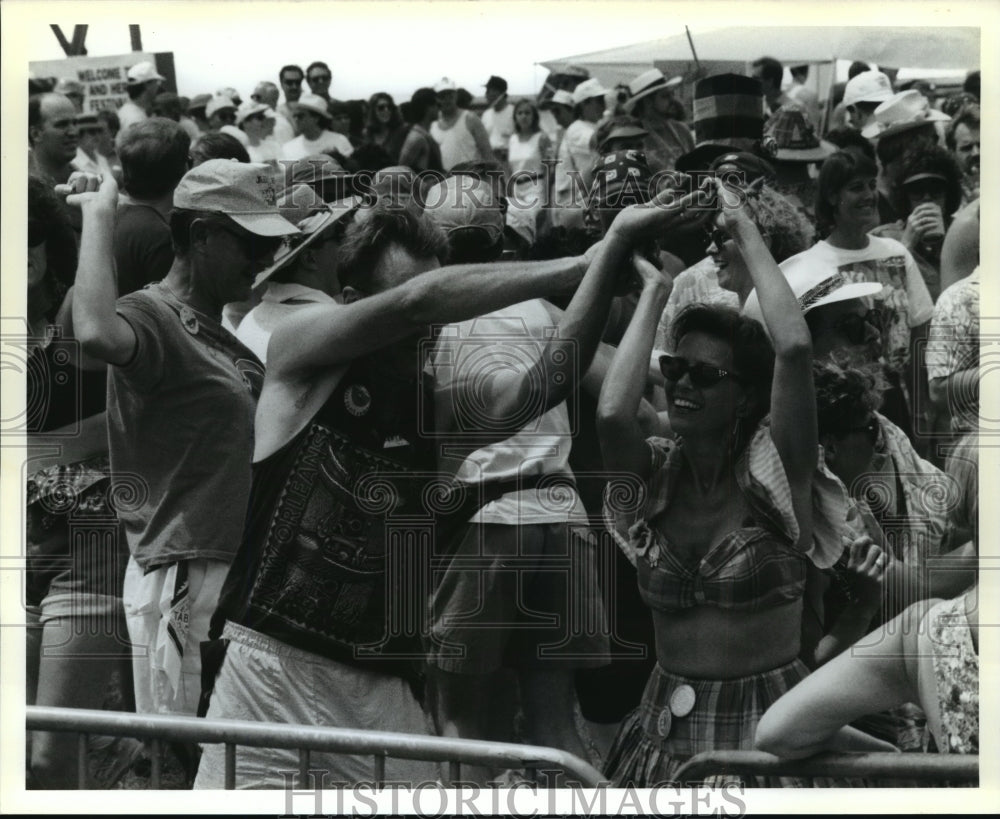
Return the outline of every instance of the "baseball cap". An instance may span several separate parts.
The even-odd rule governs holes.
[[[259,236],[274,237],[296,234],[298,229],[280,214],[276,204],[276,193],[271,169],[266,164],[246,163],[224,159],[211,159],[190,170],[181,180],[173,194],[173,204],[175,208],[224,214],[247,230]]]
[[[554,105],[558,104],[567,106],[572,108],[575,105],[572,93],[564,90],[556,90],[553,95],[550,102]]]
[[[477,228],[486,234],[491,244],[495,244],[502,236],[504,228],[504,215],[494,197],[491,183],[470,175],[460,174],[445,179],[429,188],[423,197],[425,205],[424,214],[448,236],[457,231]]]
[[[212,100],[212,95],[205,93],[194,96],[188,105],[187,109],[189,112],[200,108],[202,109],[206,109],[208,103]]]
[[[289,240],[284,243],[275,254],[273,264],[258,274],[253,283],[254,288],[258,287],[270,278],[273,274],[289,265],[307,248],[316,243],[329,227],[346,218],[362,205],[364,200],[359,197],[353,197],[332,203],[324,203],[323,209],[308,215],[296,224],[301,235],[293,234]]]
[[[85,95],[85,90],[83,84],[76,80],[71,78],[60,78],[55,85],[53,89],[54,93],[65,95]]]
[[[829,304],[873,295],[883,290],[880,282],[855,282],[833,266],[824,264],[807,254],[792,257],[779,265],[789,284],[804,314],[815,308]],[[755,288],[750,293],[743,308],[743,314],[763,323],[763,317]]]
[[[859,73],[848,81],[845,86],[842,102],[846,108],[859,102],[883,102],[893,96],[892,86],[888,76],[881,72],[872,70]]]
[[[156,72],[153,62],[143,61],[129,68],[127,72],[127,85],[134,85],[156,80],[165,82],[166,78]]]
[[[433,89],[435,93],[438,93],[457,90],[457,85],[453,80],[447,77],[444,77],[434,85]]]
[[[216,95],[210,99],[206,106],[206,117],[209,118],[218,111],[228,109],[236,109],[235,103],[228,97],[220,95]]]
[[[644,152],[633,149],[611,152],[600,158],[595,166],[591,188],[592,198],[598,203],[603,204],[623,193],[633,193],[638,200],[648,201],[650,197],[650,183],[653,176]],[[618,205],[616,200],[610,204]]]
[[[579,84],[573,92],[573,97],[574,103],[579,104],[591,98],[600,97],[602,98],[606,95],[607,91],[596,78],[591,78]]]

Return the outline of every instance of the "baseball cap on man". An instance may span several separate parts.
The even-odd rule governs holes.
[[[143,61],[129,68],[127,72],[127,85],[135,85],[156,80],[165,82],[166,78],[156,72],[153,62]]]
[[[600,158],[595,165],[591,193],[595,201],[600,204],[610,204],[616,208],[622,197],[631,194],[635,201],[647,202],[650,198],[650,186],[653,176],[644,152],[633,149],[611,152]]]
[[[550,104],[555,105],[564,105],[572,108],[574,105],[574,99],[572,93],[564,90],[556,90],[550,101]]]
[[[240,126],[249,116],[265,113],[271,110],[267,104],[249,101],[243,103],[237,108],[236,117],[236,124]]]
[[[435,84],[433,88],[435,93],[440,93],[450,91],[457,91],[457,86],[454,80],[447,77],[442,77],[442,79]]]
[[[77,95],[81,96],[85,95],[85,89],[82,83],[72,78],[60,78],[55,85],[53,89],[53,93],[61,94],[67,96]]]
[[[607,91],[596,78],[592,78],[586,80],[578,85],[573,92],[573,99],[575,104],[580,104],[587,100],[598,97],[602,98],[606,95]]]
[[[276,193],[271,170],[266,164],[245,163],[224,159],[213,159],[196,166],[182,178],[173,195],[174,208],[224,214],[250,232],[260,236],[277,237],[296,234],[298,229],[281,215],[276,204]]]
[[[804,314],[815,308],[838,302],[874,295],[882,290],[881,282],[855,282],[834,267],[823,264],[808,256],[794,256],[779,265],[791,288]],[[741,312],[763,324],[763,318],[756,289],[752,289]]]
[[[484,233],[489,244],[494,244],[501,239],[504,229],[504,214],[494,197],[491,183],[470,175],[460,174],[445,179],[429,188],[423,197],[425,205],[424,214],[448,236],[457,231],[479,230]]]
[[[881,103],[893,96],[892,86],[888,76],[881,72],[872,70],[863,72],[856,75],[847,82],[845,86],[842,102],[846,108],[861,102],[870,102]]]

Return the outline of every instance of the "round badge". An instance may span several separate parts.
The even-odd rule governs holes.
[[[345,406],[348,411],[356,417],[361,417],[369,411],[371,404],[371,396],[367,388],[362,385],[355,384],[350,386],[345,390],[344,397]]]
[[[185,306],[180,309],[180,318],[183,326],[186,331],[193,335],[197,334],[199,330],[199,325],[197,317],[191,308]]]
[[[669,703],[670,710],[675,717],[682,718],[688,715],[694,708],[696,697],[694,689],[690,685],[684,684],[676,688],[671,695]]]
[[[657,728],[658,732],[662,737],[666,737],[669,735],[672,723],[671,711],[665,708],[659,715],[657,722]]]

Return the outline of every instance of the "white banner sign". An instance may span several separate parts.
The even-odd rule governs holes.
[[[156,63],[153,53],[133,52],[128,54],[100,57],[73,57],[57,60],[30,62],[29,66],[33,76],[40,79],[50,77],[74,79],[83,84],[85,96],[83,111],[90,112],[106,109],[116,110],[128,97],[126,90],[127,72],[130,67],[144,61]]]

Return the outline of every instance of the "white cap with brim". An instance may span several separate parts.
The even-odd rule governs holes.
[[[213,159],[196,166],[183,177],[173,194],[173,207],[180,209],[217,213],[227,216],[246,230],[259,236],[276,237],[296,234],[299,230],[281,215],[277,207],[274,178],[270,167],[264,164],[240,162],[226,159]]]
[[[306,237],[299,242],[285,244],[277,251],[273,264],[258,274],[252,285],[255,289],[265,282],[275,273],[291,264],[301,253],[318,240],[329,227],[362,205],[364,200],[358,196],[336,202],[324,204],[324,209],[307,216],[298,223],[298,230]]]
[[[579,105],[588,100],[599,97],[603,99],[607,93],[607,91],[596,78],[591,78],[579,84],[573,91],[573,97],[574,103]]]
[[[127,72],[127,85],[135,85],[151,81],[166,81],[165,77],[156,72],[153,62],[148,61],[144,61],[130,67]]]
[[[228,109],[236,111],[237,107],[233,101],[229,97],[217,95],[207,102],[206,109],[206,117],[211,118],[217,111]]]
[[[811,254],[799,254],[778,265],[789,283],[804,315],[811,310],[828,304],[875,295],[882,290],[882,284],[877,282],[855,282],[836,269],[818,262]],[[743,314],[764,324],[756,289],[750,292],[742,310]]]
[[[320,96],[312,94],[302,94],[294,104],[293,110],[303,109],[317,115],[323,119],[329,121],[330,115],[327,102]]]

